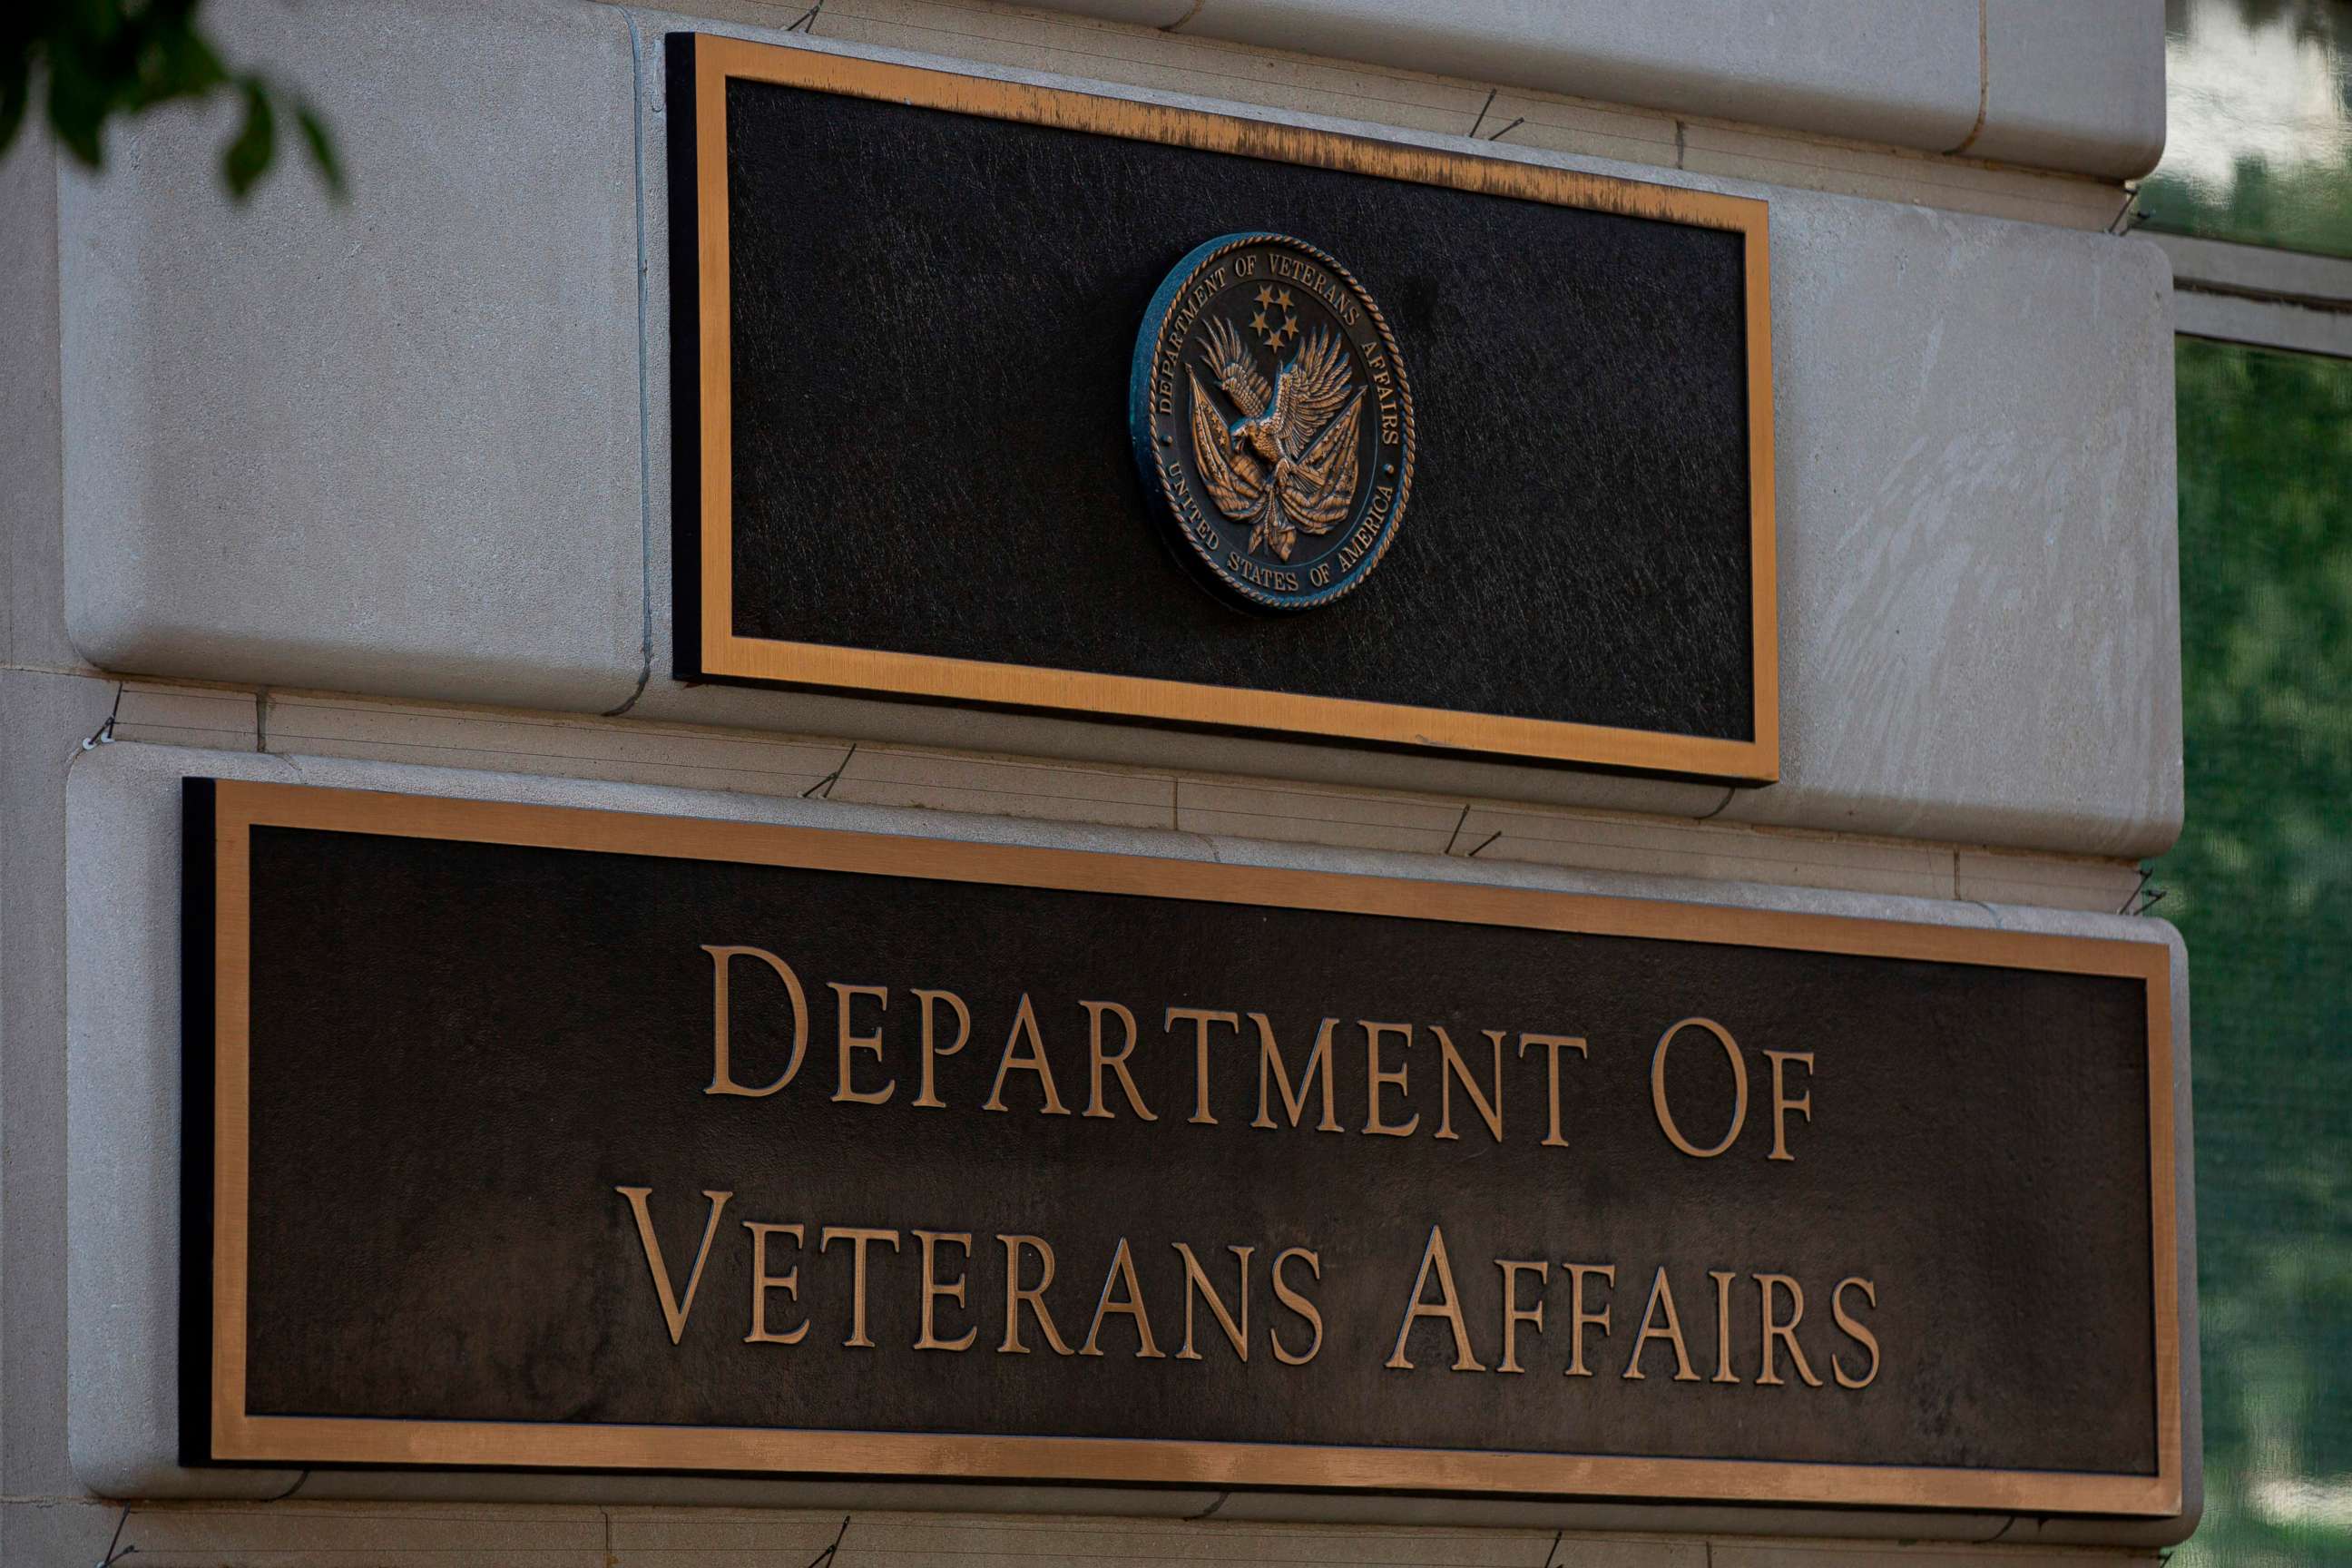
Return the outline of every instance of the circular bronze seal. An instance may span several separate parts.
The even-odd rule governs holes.
[[[1411,397],[1398,346],[1377,303],[1333,257],[1295,237],[1255,231],[1223,236],[1196,247],[1166,277],[1149,306],[1136,344],[1130,386],[1130,430],[1140,474],[1176,558],[1212,594],[1229,605],[1257,612],[1296,612],[1327,605],[1357,587],[1380,563],[1399,531],[1410,490],[1414,439]]]

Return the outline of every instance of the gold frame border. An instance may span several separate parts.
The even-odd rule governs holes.
[[[2182,1482],[2169,949],[2167,945],[1436,882],[273,784],[220,781],[215,785],[215,1148],[210,1428],[214,1458],[239,1461],[777,1472],[844,1476],[1398,1490],[2162,1517],[2179,1513]],[[2147,994],[2158,1472],[2154,1476],[1194,1441],[251,1415],[246,1406],[249,1117],[250,832],[257,825],[1159,897],[2138,978]]]
[[[700,669],[709,676],[1397,745],[1769,784],[1779,778],[1778,637],[1768,215],[1766,203],[1211,113],[709,35],[696,35],[693,60],[700,420]],[[733,624],[730,315],[724,83],[748,79],[1108,135],[1280,161],[1740,233],[1744,237],[1750,491],[1752,739],[1744,742],[1169,680],[737,636]]]

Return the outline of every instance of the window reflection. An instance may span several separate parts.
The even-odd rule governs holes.
[[[2168,140],[2163,163],[2141,187],[2139,208],[2151,226],[2210,237],[2352,257],[2352,0],[2167,0]]]
[[[2179,845],[2151,871],[2189,952],[2207,1507],[2203,1525],[2175,1559],[2177,1568],[2312,1568],[2352,1563],[2352,362],[2182,338],[2176,351],[2187,817]]]

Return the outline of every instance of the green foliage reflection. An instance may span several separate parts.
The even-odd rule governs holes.
[[[2177,349],[2187,805],[2184,837],[2153,873],[2190,953],[2208,1520],[2179,1561],[2244,1568],[2352,1563],[2352,363],[2182,339]]]

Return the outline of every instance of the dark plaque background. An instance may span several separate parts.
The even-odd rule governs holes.
[[[1234,1439],[2147,1474],[2156,1467],[2144,994],[2138,981],[1179,900],[261,827],[252,853],[250,1407],[255,1413]],[[1339,1035],[1339,1134],[1255,1128],[1255,1040],[1218,1046],[1209,1126],[1192,1124],[1192,1044],[1159,1026],[1170,1005],[1266,1011],[1297,1068],[1321,1016],[1412,1021],[1411,1139],[1362,1136],[1367,1068],[1359,1030]],[[1676,1382],[1665,1346],[1651,1345],[1642,1383],[1621,1378],[1654,1268],[1665,1264],[1700,1376],[1714,1373],[1713,1269],[1738,1270],[1734,1363],[1751,1381],[1759,1359],[1754,1272],[1793,1274],[1809,1298],[1801,1342],[1825,1382],[1832,1350],[1863,1363],[1831,1322],[1831,1287],[1849,1273],[1874,1279],[1883,1371],[1865,1389]],[[810,995],[810,1051],[794,1084],[769,1100],[709,1098],[711,970],[698,943],[762,945],[793,963]],[[1649,1110],[1647,1064],[1662,1029],[1695,1013],[1722,1021],[1748,1050],[1752,1109],[1740,1142],[1709,1162],[1675,1152]],[[1554,1262],[1546,1331],[1521,1336],[1526,1375],[1454,1373],[1442,1327],[1415,1331],[1415,1372],[1383,1370],[1431,1226],[1443,1224],[1481,1360],[1497,1361],[1499,1257]],[[1139,1362],[1130,1323],[1109,1319],[1101,1358],[1001,1355],[1003,1232],[1045,1236],[1060,1255],[1050,1306],[1073,1346],[1081,1342],[1118,1238],[1129,1239],[1165,1361]],[[1542,1051],[1506,1062],[1499,1146],[1455,1094],[1457,1142],[1437,1142],[1435,1023],[1484,1064],[1481,1027],[1584,1035],[1591,1056],[1565,1065],[1567,1149],[1545,1147]],[[1239,1364],[1202,1310],[1201,1361],[1181,1361],[1181,1239],[1231,1289],[1230,1244],[1254,1245],[1252,1359]],[[1143,1025],[1132,1067],[1156,1121],[1088,1119],[1084,997],[1124,1002]],[[798,1312],[780,1291],[772,1321],[814,1323],[799,1346],[748,1345],[748,1220],[806,1225]],[[732,1191],[682,1345],[671,1346],[620,1184],[647,1185],[672,1276],[682,1290],[714,1188]],[[981,1331],[971,1352],[917,1354],[916,1228],[974,1232],[967,1307],[942,1302],[943,1331]],[[835,1104],[833,981],[890,986],[884,1061],[860,1057],[862,1081],[899,1080],[890,1104]],[[1277,1365],[1263,1333],[1303,1334],[1270,1297],[1265,1268],[1286,1246],[1318,1247],[1326,1344],[1308,1366]],[[916,986],[953,989],[973,1010],[972,1043],[940,1067],[940,1110],[914,1107]],[[734,966],[738,1076],[762,1082],[782,1065],[783,990],[762,965]],[[1565,1261],[1615,1264],[1614,1333],[1589,1341],[1597,1377],[1569,1379]],[[1034,1075],[1010,1075],[1003,1115],[982,1110],[1022,993],[1030,994],[1069,1116],[1043,1116]],[[905,1250],[873,1254],[870,1350],[847,1350],[848,1255],[815,1252],[824,1225],[896,1226]],[[1692,1032],[1673,1056],[1676,1113],[1709,1142],[1728,1121],[1729,1073],[1714,1046]],[[1812,1123],[1791,1121],[1793,1163],[1770,1163],[1769,1048],[1815,1052]]]
[[[732,347],[735,630],[741,635],[1743,740],[1753,738],[1743,237],[1722,231],[737,79],[727,89]],[[1271,622],[1223,608],[1186,580],[1156,537],[1126,430],[1130,359],[1146,304],[1170,267],[1202,240],[1244,228],[1296,234],[1350,268],[1386,311],[1401,344],[1419,432],[1412,498],[1396,546],[1363,586],[1333,607]],[[678,673],[698,676],[694,422],[691,77],[673,76],[673,218],[679,477]],[[691,45],[672,37],[674,71]]]

